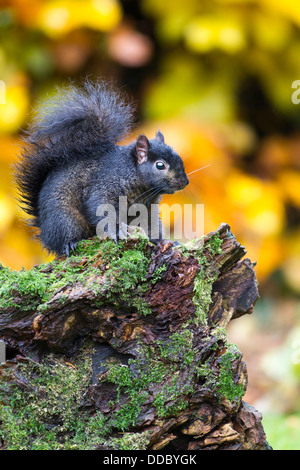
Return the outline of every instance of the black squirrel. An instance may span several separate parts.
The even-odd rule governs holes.
[[[23,208],[32,218],[31,224],[40,230],[39,238],[46,249],[59,255],[69,255],[76,247],[78,241],[94,236],[101,216],[97,215],[97,207],[101,204],[112,204],[118,213],[119,196],[127,196],[128,206],[134,203],[143,203],[149,208],[151,204],[158,204],[162,194],[175,192],[184,188],[189,182],[180,156],[169,146],[165,144],[163,135],[159,130],[155,138],[149,141],[145,135],[140,135],[135,142],[128,145],[117,145],[131,130],[133,123],[133,110],[121,94],[102,81],[94,83],[86,80],[81,87],[72,86],[47,103],[37,115],[24,139],[26,143],[16,167],[16,179],[20,195],[19,199]],[[161,225],[158,236],[154,242],[162,239]]]

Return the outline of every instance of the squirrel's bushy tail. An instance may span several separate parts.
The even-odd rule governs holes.
[[[81,87],[70,86],[67,90],[63,89],[53,98],[46,102],[37,114],[24,139],[26,143],[19,161],[16,166],[16,181],[19,189],[21,205],[26,212],[37,219],[37,204],[39,192],[44,181],[51,170],[58,166],[64,165],[70,160],[88,158],[95,143],[104,142],[117,143],[128,134],[132,127],[133,119],[133,109],[119,93],[111,88],[108,84],[102,81],[95,83],[86,80]]]
[[[106,83],[102,81],[95,83],[86,80],[81,87],[72,86],[65,90],[60,91],[55,98],[49,100],[42,108],[35,118],[29,131],[28,142],[35,143],[47,139],[52,139],[56,140],[61,138],[66,139],[71,138],[76,140],[80,144],[87,141],[89,143],[94,140],[102,140],[117,143],[131,130],[132,124],[132,106],[126,103],[123,97]]]

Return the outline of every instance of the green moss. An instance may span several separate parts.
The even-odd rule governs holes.
[[[192,256],[196,257],[199,263],[200,267],[199,273],[197,275],[194,282],[194,302],[196,306],[196,324],[204,326],[208,326],[206,321],[207,315],[211,301],[212,287],[218,275],[217,269],[213,271],[210,262],[215,255],[222,253],[222,246],[223,240],[220,238],[218,232],[205,241],[204,238],[191,240],[185,244],[181,245],[180,249],[183,255],[188,257]]]
[[[168,371],[166,366],[162,361],[158,361],[151,359],[151,348],[144,348],[143,359],[130,359],[127,366],[118,364],[113,365],[110,369],[107,376],[107,381],[111,382],[117,385],[118,396],[116,402],[119,402],[121,393],[126,393],[127,397],[126,401],[114,414],[113,424],[115,428],[124,431],[136,423],[138,417],[141,412],[143,403],[147,401],[149,397],[149,385],[158,384],[162,382]]]
[[[211,329],[211,333],[216,339],[216,341],[222,341],[225,343],[223,344],[228,344],[227,333],[226,328],[218,326],[215,326],[215,327]]]
[[[111,410],[110,418],[98,412],[91,414],[82,407],[82,400],[90,383],[92,350],[86,348],[73,366],[52,355],[40,365],[32,361],[18,366],[17,375],[25,386],[18,387],[9,380],[8,371],[0,383],[0,436],[8,449],[50,449],[77,449],[82,450],[100,447],[120,449],[140,449],[147,446],[149,435],[133,434],[128,433],[131,427],[136,425],[143,411],[143,405],[152,402],[157,411],[157,416],[162,418],[175,417],[188,407],[189,397],[198,385],[199,377],[205,380],[203,387],[211,389],[213,396],[219,397],[221,402],[225,397],[232,403],[239,402],[244,393],[244,385],[235,383],[231,368],[232,362],[239,358],[239,352],[234,345],[226,345],[227,350],[219,357],[213,368],[209,358],[205,364],[197,364],[197,352],[193,345],[193,332],[185,328],[181,331],[176,332],[164,344],[160,341],[158,347],[141,346],[138,358],[129,360],[127,365],[116,363],[110,364],[105,380],[116,385],[117,397],[109,403]],[[121,437],[114,437],[115,432],[126,433]]]
[[[162,273],[166,271],[166,266],[164,263],[164,265],[156,269],[156,270],[153,274],[151,279],[151,283],[154,284],[162,277]]]
[[[148,282],[146,278],[148,271],[150,260],[143,251],[133,250],[126,250],[110,261],[108,268],[105,274],[109,288],[108,290],[107,299],[118,306],[122,303],[135,307],[141,314],[145,315],[152,312],[146,302],[142,299],[141,294],[148,289]]]
[[[148,281],[146,277],[151,259],[147,249],[149,240],[146,238],[142,237],[135,240],[132,248],[128,248],[126,240],[120,240],[116,243],[109,239],[102,240],[96,239],[88,240],[80,242],[74,256],[73,254],[66,262],[70,264],[70,274],[74,276],[74,266],[79,266],[79,273],[83,257],[85,261],[85,268],[84,270],[85,276],[89,274],[95,274],[99,272],[99,263],[105,278],[105,285],[107,289],[106,300],[117,306],[126,305],[136,308],[140,314],[146,315],[152,312],[147,303],[142,299],[142,295],[148,288]],[[95,282],[92,288],[96,295],[101,294],[102,287]],[[86,273],[87,266],[89,271]],[[94,263],[98,260],[98,264]]]
[[[219,397],[220,402],[225,399],[226,399],[232,404],[240,402],[245,392],[245,385],[241,383],[235,383],[233,373],[232,364],[236,359],[240,359],[241,353],[235,345],[226,341],[226,351],[218,358],[216,366],[213,369],[209,360],[205,363],[200,365],[198,371],[198,376],[205,379],[205,386],[212,390],[213,394]]]
[[[91,445],[93,438],[103,434],[103,421],[97,416],[91,417],[81,412],[81,405],[82,397],[90,382],[91,372],[91,350],[86,347],[73,366],[50,354],[41,364],[31,360],[27,363],[20,363],[16,372],[17,376],[25,386],[20,387],[15,383],[10,383],[9,378],[10,371],[8,370],[0,382],[0,435],[8,450],[37,449],[66,449],[79,444],[79,434],[81,448]],[[82,434],[84,429],[88,429],[89,436],[84,440]]]
[[[91,416],[86,416],[81,412],[72,438],[67,440],[64,445],[64,450],[88,450],[97,448],[99,446],[107,445],[108,447],[110,442],[109,435],[111,432],[111,428],[107,419],[101,412],[97,411]]]
[[[120,450],[146,450],[150,441],[151,433],[150,431],[146,431],[141,433],[124,433],[123,437],[117,438],[113,438],[110,440],[110,444],[113,449]]]
[[[120,240],[118,244],[111,240],[100,240],[96,238],[80,242],[74,254],[64,260],[55,260],[47,265],[42,265],[27,271],[23,270],[19,272],[4,268],[0,268],[0,308],[5,309],[11,307],[18,308],[22,310],[35,309],[42,311],[47,308],[47,303],[59,288],[66,286],[72,286],[77,283],[85,283],[88,278],[97,297],[103,295],[103,289],[105,285],[107,291],[106,296],[107,301],[117,306],[124,304],[135,308],[143,315],[149,314],[151,310],[142,297],[143,292],[148,289],[149,282],[146,278],[151,257],[147,251],[147,240],[142,238],[135,243],[133,249],[128,249],[125,241]],[[97,280],[93,283],[92,279],[100,275],[104,276],[104,282],[100,284]],[[18,305],[14,302],[19,294],[22,299]],[[159,278],[160,272],[154,274],[153,283]],[[64,302],[64,296],[59,301]]]
[[[174,333],[169,337],[168,341],[158,341],[157,343],[160,349],[161,357],[168,360],[172,362],[180,363],[182,367],[190,367],[195,357],[196,350],[194,350],[193,343],[194,336],[192,331],[188,329],[185,325],[180,331]]]
[[[208,275],[207,270],[202,266],[195,279],[194,284],[194,303],[196,307],[196,323],[201,325],[206,326],[207,322],[206,320],[209,309],[211,302],[212,289],[213,283],[216,279],[216,276]]]
[[[97,238],[81,241],[73,255],[63,260],[55,260],[47,265],[42,265],[27,271],[23,270],[19,272],[12,271],[7,268],[0,268],[0,308],[6,309],[10,307],[19,308],[23,310],[34,309],[41,311],[47,308],[47,303],[59,288],[66,286],[72,286],[78,282],[83,283],[89,278],[93,290],[97,297],[103,294],[103,285],[107,286],[106,300],[118,307],[127,305],[136,309],[140,314],[146,315],[152,312],[150,308],[143,298],[143,294],[149,287],[149,282],[154,283],[161,278],[162,274],[166,269],[165,265],[157,269],[150,280],[146,278],[151,258],[147,249],[148,239],[141,237],[134,241],[133,248],[128,248],[127,241],[121,240],[117,243],[109,239],[101,240]],[[202,247],[195,252],[201,267],[195,281],[194,288],[195,292],[194,301],[197,307],[197,321],[201,324],[205,324],[207,313],[211,299],[211,292],[216,273],[209,272],[210,266]],[[220,251],[222,240],[216,235],[209,239],[205,246],[206,252],[213,256]],[[99,269],[104,278],[105,282],[100,284],[91,280],[99,275]],[[22,299],[19,304],[14,303],[19,294]],[[64,298],[60,297],[62,303]]]
[[[127,432],[121,437],[114,437],[112,429],[122,430],[127,428],[135,422],[138,410],[138,406],[141,401],[138,396],[131,394],[131,406],[123,407],[120,413],[110,420],[98,411],[90,415],[88,411],[82,408],[82,401],[90,382],[92,372],[91,365],[92,349],[87,346],[72,365],[51,354],[42,364],[32,361],[18,365],[17,375],[24,385],[20,387],[9,381],[9,370],[0,382],[0,436],[7,450],[88,450],[103,446],[107,448],[127,450],[134,449],[145,449],[151,436],[149,432],[132,434]],[[125,366],[123,374],[118,374],[127,388],[133,390]],[[113,365],[111,372],[112,382],[115,369]],[[152,379],[158,372],[157,368],[151,375]]]
[[[32,309],[36,307],[42,300],[45,293],[55,279],[51,276],[48,277],[44,275],[37,269],[33,269],[29,271],[22,270],[21,272],[12,271],[8,268],[0,268],[0,308],[19,307],[21,308],[21,305],[16,305],[15,301],[13,298],[13,293],[16,292],[20,294],[20,296],[25,296],[26,298],[22,305],[22,310]]]
[[[193,373],[194,372],[190,371],[189,378],[185,378],[184,383],[178,372],[179,371],[174,371],[172,376],[170,380],[166,383],[156,395],[154,399],[153,403],[157,410],[159,417],[166,417],[177,416],[179,413],[187,408],[189,403],[187,397],[194,389],[193,377]]]
[[[222,249],[221,247],[223,242],[222,238],[221,240],[218,233],[211,237],[210,237],[205,246],[207,246],[206,247],[212,256],[222,253]]]
[[[233,352],[229,350],[220,357],[219,364],[219,375],[217,389],[217,393],[222,397],[226,397],[229,402],[233,404],[236,400],[239,403],[245,392],[244,384],[235,383],[233,375],[233,372],[231,368],[232,362],[240,356],[240,351]]]
[[[213,270],[209,260],[217,254],[222,252],[221,247],[222,243],[222,239],[220,239],[218,233],[212,237],[196,251],[196,256],[200,265],[200,269],[194,281],[194,302],[196,306],[196,323],[204,326],[208,325],[206,319],[212,299],[212,287],[218,276],[218,270]]]
[[[111,366],[106,379],[117,385],[118,395],[115,405],[119,402],[121,394],[126,394],[127,400],[114,412],[114,427],[123,431],[134,425],[142,411],[143,404],[152,401],[159,417],[175,416],[189,405],[187,397],[194,390],[194,379],[196,375],[196,362],[197,352],[193,345],[193,332],[185,326],[179,331],[174,333],[166,340],[156,342],[158,349],[150,347],[142,346],[140,352],[141,356],[136,359],[130,359],[127,366],[118,364]],[[186,372],[182,375],[182,369]]]

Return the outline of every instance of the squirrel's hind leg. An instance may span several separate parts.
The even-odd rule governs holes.
[[[83,216],[77,208],[69,205],[64,205],[64,206],[57,201],[59,207],[56,207],[56,201],[52,200],[48,201],[42,201],[40,205],[40,227],[40,238],[42,243],[49,251],[58,255],[63,255],[70,256],[70,253],[76,249],[77,244],[80,240],[89,238],[95,234]]]

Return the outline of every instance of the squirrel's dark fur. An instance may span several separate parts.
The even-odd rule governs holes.
[[[127,196],[129,206],[135,202],[147,204],[158,203],[161,194],[174,192],[185,187],[188,182],[181,158],[172,148],[165,144],[163,136],[159,131],[151,142],[143,135],[139,136],[136,142],[122,146],[116,144],[132,129],[133,115],[132,108],[119,93],[113,90],[104,81],[94,84],[86,80],[82,87],[74,87],[62,92],[54,99],[48,102],[35,119],[25,138],[26,143],[19,161],[16,166],[16,178],[20,194],[21,205],[32,218],[32,224],[40,229],[40,238],[43,244],[49,251],[59,254],[69,254],[79,240],[95,235],[97,223],[102,219],[96,214],[99,204],[111,204],[118,210],[119,196]]]

